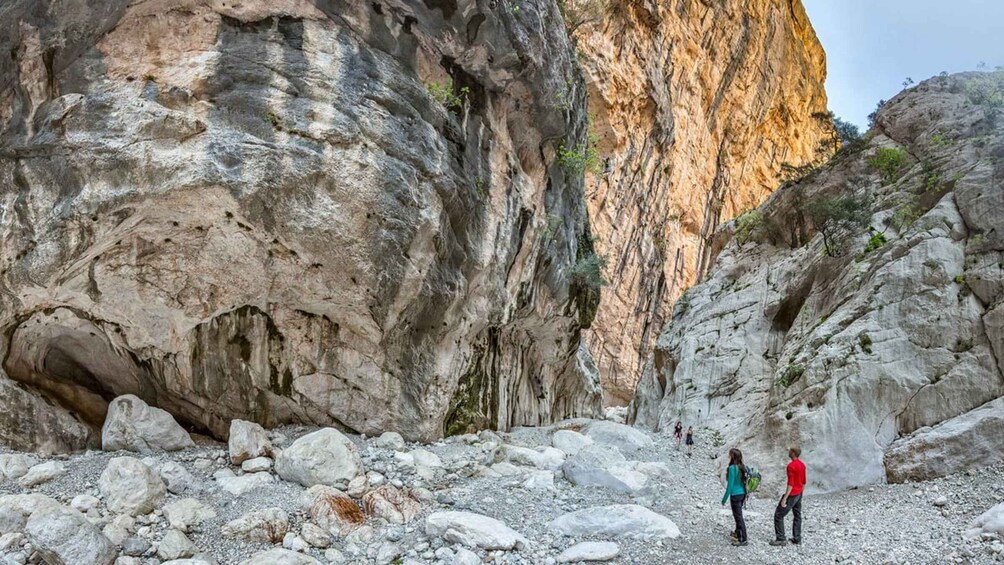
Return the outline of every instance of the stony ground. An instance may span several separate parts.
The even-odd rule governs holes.
[[[670,518],[681,530],[679,538],[659,540],[612,539],[621,547],[615,563],[646,565],[681,563],[852,563],[865,564],[1004,563],[1004,546],[996,536],[965,540],[962,535],[973,518],[1004,499],[1004,465],[920,484],[884,485],[834,494],[807,496],[803,504],[805,519],[802,546],[771,547],[774,498],[766,486],[746,507],[750,544],[745,547],[730,546],[731,514],[721,505],[722,483],[716,471],[716,447],[699,444],[691,458],[667,436],[657,435],[652,446],[634,450],[621,446],[630,460],[661,462],[666,467],[634,494],[621,494],[602,487],[573,486],[556,470],[553,489],[524,487],[530,468],[498,463],[500,444],[534,447],[550,445],[551,429],[518,429],[509,434],[468,436],[427,446],[407,445],[398,454],[421,447],[438,455],[443,465],[420,471],[402,464],[392,448],[377,447],[376,441],[352,436],[367,471],[375,471],[388,483],[411,490],[424,501],[421,513],[406,525],[390,525],[370,516],[365,526],[351,536],[334,539],[331,549],[305,548],[302,553],[324,563],[451,564],[460,546],[425,533],[425,517],[441,510],[462,510],[494,517],[530,539],[529,546],[520,551],[477,552],[483,562],[503,564],[553,563],[562,550],[589,537],[572,539],[552,530],[548,522],[567,512],[610,504],[638,504]],[[220,535],[222,526],[252,510],[278,506],[289,514],[290,532],[298,532],[308,518],[299,499],[305,488],[281,480],[237,497],[221,490],[212,475],[226,467],[240,474],[240,468],[229,464],[226,445],[202,439],[196,447],[173,453],[141,454],[151,464],[168,460],[180,462],[193,476],[197,494],[186,493],[214,507],[218,514],[187,535],[202,552],[193,563],[237,564],[274,546]],[[26,490],[15,481],[0,482],[0,495],[33,492],[48,495],[67,505],[77,494],[100,496],[98,479],[110,459],[127,454],[91,452],[62,459],[68,473]],[[121,564],[157,564],[156,549],[168,528],[160,509],[137,517],[129,535],[150,541],[151,547],[136,558],[120,558]],[[0,563],[41,563],[31,547],[13,543],[1,552]],[[279,430],[272,438],[279,449],[312,429],[298,427]],[[101,529],[115,518],[102,504],[89,518]],[[184,497],[168,493],[165,504]],[[579,430],[586,421],[569,423],[568,427]]]

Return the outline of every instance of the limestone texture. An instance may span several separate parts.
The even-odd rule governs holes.
[[[336,426],[370,435],[393,429],[411,440],[488,427],[502,429],[600,412],[599,379],[582,339],[599,299],[597,290],[572,279],[573,265],[594,256],[581,177],[558,164],[557,147],[585,142],[586,86],[553,0],[520,1],[519,10],[474,0],[440,3],[326,0],[201,0],[99,1],[11,0],[0,10],[0,266],[0,353],[6,373],[21,384],[13,418],[64,427],[51,435],[26,430],[7,440],[19,446],[80,450],[91,440],[67,413],[40,410],[43,393],[96,429],[103,422],[109,400],[129,393],[169,413],[185,426],[224,439],[235,417],[271,426],[289,422]],[[552,102],[558,87],[565,89],[567,105]]]
[[[874,127],[862,141],[847,146],[825,166],[773,194],[741,231],[732,222],[720,230],[725,244],[706,281],[687,292],[678,302],[651,359],[628,416],[636,425],[668,430],[678,418],[718,432],[727,447],[739,446],[764,472],[765,481],[783,482],[787,446],[800,443],[808,471],[810,492],[830,491],[876,483],[931,478],[991,465],[1004,454],[1001,398],[1004,394],[1004,153],[1004,124],[1000,110],[983,93],[1004,91],[1004,72],[937,76],[897,95],[879,110]],[[843,202],[862,216],[860,223],[836,224],[818,206]],[[699,441],[712,441],[715,434],[699,428]]]
[[[805,165],[832,153],[834,134],[827,112],[825,54],[799,0],[759,0],[711,2],[700,0],[647,0],[635,2],[611,2],[601,21],[587,23],[573,32],[583,55],[590,111],[602,164],[599,171],[588,175],[587,204],[600,251],[607,259],[607,285],[587,339],[602,379],[607,403],[627,405],[660,330],[680,294],[703,277],[710,264],[716,225],[759,205],[778,186],[784,167]]]

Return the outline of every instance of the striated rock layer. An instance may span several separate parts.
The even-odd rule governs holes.
[[[222,438],[234,417],[271,425],[292,421],[339,425],[365,434],[396,429],[409,438],[430,438],[475,427],[503,428],[598,412],[600,399],[597,374],[580,335],[596,308],[596,291],[570,281],[571,266],[592,254],[581,176],[567,174],[554,157],[559,143],[579,144],[586,136],[585,88],[553,1],[520,2],[520,10],[473,0],[436,2],[297,0],[226,2],[215,0],[83,1],[68,3],[19,0],[0,7],[0,63],[0,350],[7,375],[28,386],[17,393],[51,397],[93,426],[101,424],[109,399],[130,393]],[[551,102],[557,84],[568,89],[568,104],[558,108]],[[87,435],[74,428],[64,442],[82,446]]]
[[[605,161],[603,173],[589,177],[588,208],[601,250],[609,260],[606,288],[588,341],[600,371],[608,403],[627,404],[646,358],[676,298],[699,279],[708,267],[716,225],[756,206],[778,186],[782,165],[800,166],[832,152],[832,125],[826,116],[825,56],[799,0],[768,0],[709,2],[694,0],[643,0],[613,3],[601,23],[581,27],[576,33],[588,82],[589,108]]]
[[[1004,72],[935,78],[902,93],[883,107],[868,141],[846,150],[817,173],[772,195],[758,211],[761,222],[749,222],[718,256],[707,280],[683,295],[663,333],[628,415],[639,425],[657,429],[671,426],[677,418],[722,431],[726,444],[741,446],[749,460],[766,468],[765,478],[782,479],[787,445],[801,444],[813,491],[828,491],[881,482],[925,479],[991,464],[1004,455],[1004,171],[1004,117],[994,103],[1004,91]],[[848,202],[848,196],[859,200],[865,223],[834,231],[821,215],[811,213],[820,202]],[[826,253],[820,225],[839,252]]]

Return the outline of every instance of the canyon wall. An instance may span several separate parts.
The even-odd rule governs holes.
[[[743,448],[747,460],[765,469],[764,478],[783,483],[787,446],[800,443],[812,491],[830,491],[876,483],[927,479],[993,464],[1004,455],[1004,109],[1004,72],[938,76],[900,94],[883,106],[867,138],[844,149],[822,169],[776,192],[756,212],[726,227],[721,236],[731,236],[704,282],[684,293],[659,339],[628,415],[638,426],[670,428],[677,419],[719,431],[726,446]],[[707,431],[701,441],[715,440]]]
[[[600,406],[599,378],[581,336],[594,314],[599,292],[572,272],[593,255],[581,173],[561,164],[555,149],[585,142],[586,88],[554,2],[538,0],[513,3],[299,0],[18,1],[0,7],[0,72],[0,320],[1,387],[25,409],[3,408],[4,418],[52,431],[47,439],[7,428],[17,448],[73,449],[88,445],[111,397],[132,392],[192,427],[224,438],[231,418],[335,425],[367,434],[394,429],[414,440],[478,428],[504,428],[596,413]],[[558,105],[552,96],[560,87],[566,99]]]
[[[630,399],[644,363],[675,299],[707,271],[714,232],[718,224],[756,206],[778,186],[783,165],[800,166],[830,155],[833,137],[824,88],[826,58],[799,0],[708,1],[700,0],[635,0],[611,3],[601,22],[587,22],[574,31],[587,77],[590,115],[604,160],[602,171],[588,176],[588,207],[600,251],[607,257],[607,283],[588,342],[600,371],[608,403],[625,404]]]

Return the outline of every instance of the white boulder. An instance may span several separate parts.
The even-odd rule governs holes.
[[[17,480],[25,475],[31,467],[38,463],[38,459],[33,456],[25,454],[16,453],[14,454],[0,454],[0,482]]]
[[[98,486],[108,508],[111,512],[135,515],[150,513],[166,496],[166,488],[163,482],[152,469],[136,458],[126,456],[111,459],[99,478]]]
[[[189,558],[198,553],[199,549],[195,545],[185,534],[178,530],[171,528],[164,536],[160,542],[157,549],[157,556],[163,560],[173,560]]]
[[[565,459],[565,453],[557,448],[551,447],[543,447],[536,449],[531,449],[523,447],[508,445],[504,445],[503,450],[506,460],[514,464],[533,467],[539,469],[554,470],[560,468]]]
[[[510,528],[501,521],[482,515],[468,512],[452,511],[431,513],[426,519],[426,535],[441,537],[450,543],[458,543],[470,548],[478,548],[488,550],[501,550],[522,549],[528,545],[528,540],[523,536]]]
[[[406,445],[404,439],[398,432],[389,431],[382,434],[374,440],[374,445],[381,448],[397,450],[404,449]]]
[[[174,451],[195,446],[190,436],[174,419],[168,412],[148,405],[135,395],[122,395],[110,401],[102,431],[102,449],[106,451],[125,450],[139,452],[162,451]]]
[[[346,484],[356,477],[365,473],[356,446],[343,434],[332,428],[325,428],[299,438],[287,448],[281,451],[275,461],[275,470],[283,480],[295,482],[307,487],[319,484],[332,486],[340,484]]]
[[[32,466],[23,476],[18,479],[18,483],[24,488],[30,488],[52,480],[66,473],[66,469],[64,465],[57,461],[49,461]]]
[[[572,430],[557,430],[552,434],[551,439],[552,445],[567,455],[574,455],[585,446],[595,443],[590,437]]]
[[[319,561],[307,555],[286,549],[280,548],[276,548],[256,554],[249,559],[241,562],[240,565],[323,565]]]
[[[48,565],[109,565],[116,559],[117,553],[115,546],[82,514],[76,510],[62,505],[43,509],[32,513],[25,526],[25,532],[32,545]]]
[[[256,458],[245,460],[241,465],[242,470],[247,473],[266,472],[270,471],[272,467],[272,459],[265,457],[256,457]]]
[[[637,493],[643,491],[649,482],[646,474],[637,470],[635,464],[626,460],[622,454],[615,449],[599,444],[595,444],[584,447],[576,454],[568,458],[562,466],[563,475],[571,483],[576,486],[596,486],[608,488],[617,492],[626,493]]]
[[[57,508],[61,505],[55,500],[47,496],[39,494],[15,494],[11,495],[0,496],[0,535],[12,533],[22,532],[31,514],[35,512],[51,508]]]
[[[332,539],[330,532],[310,522],[306,522],[301,526],[300,537],[311,546],[322,549],[330,546]]]
[[[182,494],[190,492],[194,492],[198,490],[198,484],[194,476],[182,465],[174,461],[166,461],[159,465],[158,474],[164,482],[168,491],[175,494]]]
[[[171,527],[177,529],[182,532],[188,532],[197,527],[204,521],[217,517],[215,510],[198,500],[193,498],[185,498],[164,505],[163,509],[163,514]]]
[[[598,562],[612,560],[619,555],[620,549],[616,543],[610,542],[581,542],[568,548],[558,555],[557,560],[558,563]]]
[[[302,506],[314,523],[336,535],[342,535],[355,529],[365,521],[365,516],[357,504],[347,495],[335,488],[324,485],[316,485],[306,490],[302,497],[301,502]]]
[[[651,446],[653,441],[646,433],[631,426],[610,421],[598,420],[587,425],[584,430],[585,435],[597,443],[613,446],[624,452]]]
[[[231,421],[229,432],[228,446],[231,463],[238,466],[247,460],[262,457],[271,457],[273,453],[273,448],[267,432],[261,425],[252,422],[236,419]]]
[[[551,528],[567,536],[576,537],[624,538],[642,540],[654,540],[679,537],[681,531],[670,519],[638,505],[630,504],[618,504],[606,506],[588,508],[562,515],[550,523]]]
[[[535,490],[550,490],[554,489],[554,472],[547,470],[537,470],[530,472],[526,479],[522,484],[523,488]]]
[[[224,469],[214,473],[214,479],[221,489],[229,493],[234,496],[240,496],[259,488],[270,485],[276,481],[271,474],[266,472],[256,473],[249,473],[239,476],[235,475],[230,469]]]

